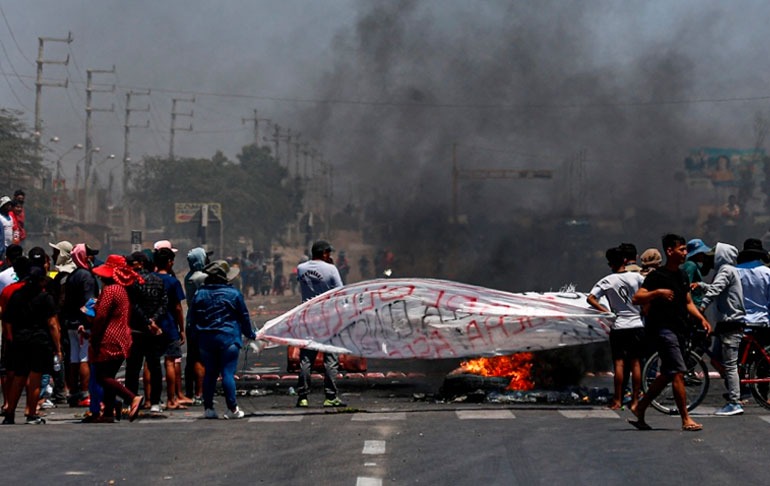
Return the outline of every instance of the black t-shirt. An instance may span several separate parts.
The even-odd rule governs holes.
[[[675,293],[672,302],[662,298],[656,298],[651,301],[645,320],[645,326],[652,329],[669,329],[677,333],[683,333],[687,328],[688,317],[687,304],[687,295],[690,291],[688,278],[684,271],[678,269],[672,272],[664,267],[655,270],[648,275],[642,284],[642,288],[652,291],[659,289],[670,289]]]
[[[53,297],[48,293],[44,291],[36,293],[27,284],[15,292],[10,298],[6,309],[3,313],[3,320],[10,323],[14,342],[50,346],[52,342],[48,325],[48,319],[56,315],[56,307]]]
[[[98,292],[97,284],[95,278],[90,271],[82,268],[78,268],[68,276],[63,285],[64,298],[62,303],[60,317],[62,321],[62,326],[71,329],[77,329],[79,325],[83,325],[87,328],[91,325],[85,318],[80,309],[91,298],[95,298]]]

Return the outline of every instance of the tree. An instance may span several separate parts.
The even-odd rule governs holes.
[[[252,146],[245,146],[237,157],[240,163],[231,162],[219,151],[210,159],[170,159],[163,157],[150,157],[144,159],[144,169],[139,172],[131,197],[133,202],[144,209],[148,226],[174,228],[174,202],[219,202],[222,206],[226,245],[243,237],[254,241],[257,246],[267,247],[273,239],[279,237],[287,223],[292,222],[295,214],[291,206],[295,196],[286,181],[287,177],[286,169],[279,166],[266,149]],[[232,251],[240,250],[231,243],[228,249]],[[168,236],[173,236],[173,229]],[[180,227],[177,231],[181,235]]]

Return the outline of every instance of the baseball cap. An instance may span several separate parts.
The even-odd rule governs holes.
[[[319,240],[314,242],[311,249],[311,254],[314,256],[318,256],[322,255],[326,250],[334,252],[334,249],[328,241],[324,240]]]
[[[43,268],[45,264],[47,257],[44,249],[40,247],[34,247],[29,250],[27,255],[31,265]]]
[[[0,207],[2,207],[12,202],[11,198],[7,196],[3,196],[1,197],[0,198]]]
[[[169,249],[175,253],[179,250],[175,248],[174,248],[169,240],[160,240],[156,242],[155,242],[153,246],[154,250],[159,250],[163,248],[165,248]]]
[[[98,249],[94,249],[86,244],[85,246],[86,248],[86,254],[90,256],[94,256],[100,253]]]

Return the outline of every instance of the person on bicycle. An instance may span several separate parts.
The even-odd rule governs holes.
[[[735,266],[737,261],[738,251],[736,247],[725,243],[716,243],[715,248],[714,264],[717,272],[711,284],[701,282],[692,284],[693,288],[699,287],[705,291],[699,309],[701,313],[713,302],[717,302],[718,319],[714,333],[720,340],[725,383],[728,394],[728,403],[714,413],[718,416],[729,416],[742,414],[744,410],[740,402],[740,380],[737,367],[740,342],[742,338],[745,319],[745,311],[742,285],[739,273]]]
[[[686,241],[681,235],[667,234],[662,239],[662,244],[666,257],[666,264],[650,273],[632,299],[632,303],[636,305],[650,304],[645,320],[645,334],[654,342],[661,360],[661,372],[649,387],[648,392],[639,402],[636,407],[629,407],[638,420],[629,420],[630,424],[641,430],[651,430],[645,419],[645,414],[652,401],[671,383],[675,401],[682,421],[682,431],[695,431],[703,429],[702,425],[694,421],[687,410],[684,374],[687,370],[684,359],[684,344],[690,315],[708,332],[712,331],[710,324],[693,303],[687,278],[679,266],[685,261],[687,253]]]
[[[620,246],[606,250],[606,258],[613,272],[597,282],[587,297],[587,303],[603,313],[613,312],[616,318],[611,329],[609,338],[614,368],[614,393],[609,408],[615,410],[622,408],[623,384],[626,373],[630,367],[632,391],[630,406],[636,407],[641,386],[641,359],[644,353],[644,329],[639,307],[631,303],[631,298],[639,289],[644,279],[640,273],[627,271],[625,265],[626,260]],[[606,297],[610,310],[599,302],[602,297]]]

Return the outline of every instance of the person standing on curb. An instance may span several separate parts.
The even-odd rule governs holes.
[[[339,272],[333,261],[331,254],[334,250],[330,243],[324,240],[319,240],[313,243],[311,250],[311,260],[298,265],[297,272],[303,303],[329,290],[343,285]],[[326,398],[323,403],[323,407],[344,407],[345,405],[337,396],[338,392],[336,382],[336,377],[339,366],[339,360],[337,355],[332,353],[324,353],[324,386]],[[309,407],[308,396],[310,392],[311,376],[311,369],[318,353],[317,350],[302,348],[300,352],[300,368],[297,387],[298,398],[297,407]]]

